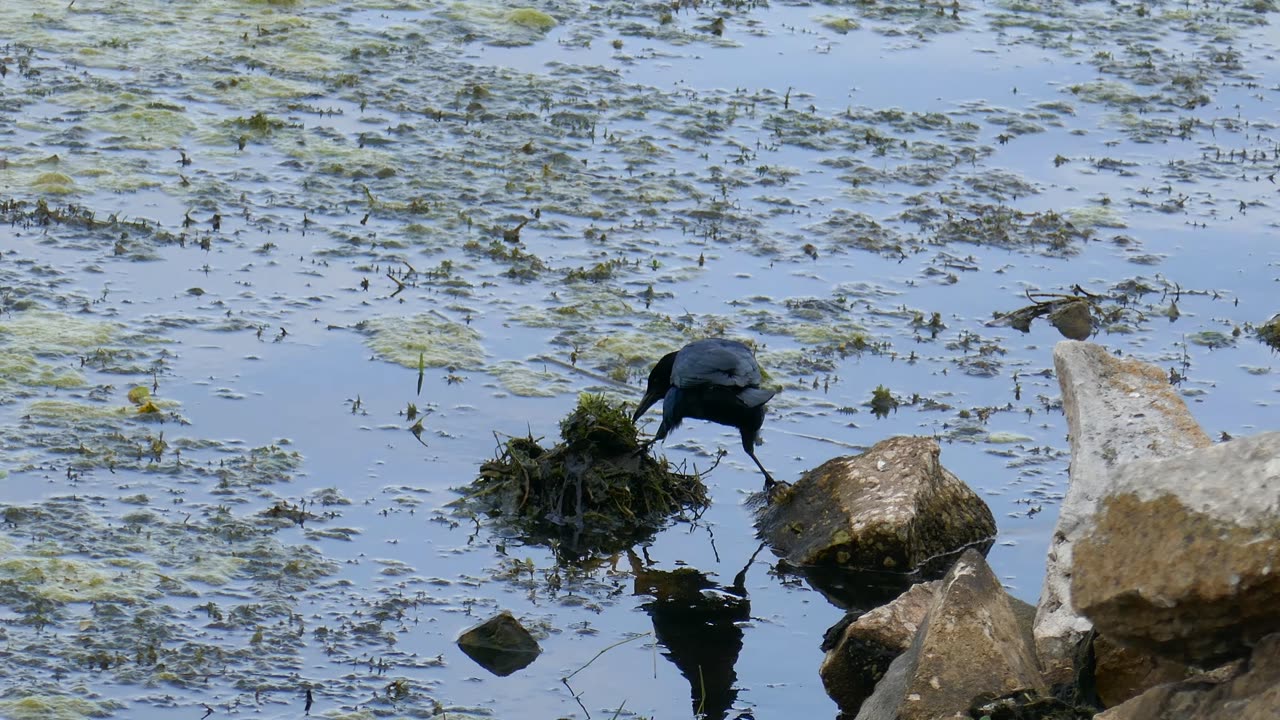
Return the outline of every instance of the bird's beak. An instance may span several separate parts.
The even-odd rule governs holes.
[[[647,391],[639,403],[632,417],[633,423],[637,421],[643,414],[663,397],[651,392]]]

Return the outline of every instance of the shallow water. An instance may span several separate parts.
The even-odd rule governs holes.
[[[1023,291],[1113,293],[1136,280],[1151,288],[1094,340],[1178,371],[1182,393],[1210,435],[1275,428],[1275,357],[1251,332],[1276,311],[1277,63],[1274,4],[992,4],[941,8],[904,4],[704,4],[663,15],[665,5],[539,3],[543,15],[511,16],[500,3],[368,2],[18,3],[1,6],[0,171],[0,273],[0,475],[5,513],[0,598],[7,645],[0,716],[167,718],[175,709],[295,717],[311,687],[317,715],[346,717],[490,714],[501,717],[688,716],[690,684],[652,641],[655,621],[624,557],[584,572],[557,571],[551,552],[499,537],[447,507],[506,433],[553,437],[580,390],[636,401],[651,361],[691,338],[716,333],[752,340],[781,393],[772,403],[759,456],[781,480],[899,432],[937,435],[946,465],[992,504],[1001,533],[988,558],[1015,596],[1034,603],[1066,473],[1067,442],[1050,355],[1058,334],[1041,320],[1025,335],[986,321],[1026,303]],[[821,634],[844,613],[811,587],[776,576],[766,549],[746,571],[749,618],[741,621],[732,707],[758,715],[835,713],[817,678]],[[721,446],[730,452],[707,479],[714,504],[695,521],[676,522],[646,548],[655,570],[695,567],[726,587],[758,549],[745,499],[761,480],[731,431],[689,422],[664,444],[669,458],[707,468]],[[507,608],[538,632],[545,655],[506,679],[489,676],[452,645],[462,628]],[[865,405],[879,384],[905,403],[881,421]],[[266,512],[305,499],[313,516],[302,527]],[[539,208],[514,257],[500,234]],[[139,414],[125,393],[149,387],[160,412]],[[408,431],[407,404],[426,411],[422,446]],[[945,326],[935,338],[911,321],[937,312]],[[571,272],[618,259],[587,280]],[[431,358],[418,395],[417,353]],[[69,222],[68,203],[96,220]],[[37,200],[55,210],[42,226]]]

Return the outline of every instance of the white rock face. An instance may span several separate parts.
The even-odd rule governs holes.
[[[1137,460],[1169,457],[1212,444],[1170,385],[1164,371],[1147,363],[1115,357],[1098,344],[1065,340],[1054,347],[1054,363],[1062,390],[1071,441],[1070,485],[1063,502],[1047,560],[1047,570],[1035,621],[1036,652],[1051,684],[1071,681],[1074,649],[1092,624],[1071,607],[1071,572],[1075,542],[1092,527],[1100,498],[1109,492],[1112,469],[1121,464]]]

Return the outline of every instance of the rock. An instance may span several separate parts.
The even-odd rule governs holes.
[[[1089,303],[1081,299],[1061,305],[1049,315],[1050,323],[1065,337],[1075,340],[1086,340],[1093,332],[1093,320]]]
[[[1094,720],[1272,720],[1280,716],[1280,633],[1260,640],[1254,649],[1248,665],[1238,664],[1229,668],[1230,674],[1224,679],[1216,678],[1217,672],[1205,676],[1158,686],[1122,704],[1097,715]]]
[[[1280,630],[1280,431],[1195,450],[1173,458],[1129,463],[1114,470],[1112,486],[1100,500],[1096,521],[1077,539],[1070,590],[1076,610],[1091,619],[1099,632],[1121,643],[1181,662],[1209,666],[1242,656],[1262,637]]]
[[[893,661],[889,670],[857,713],[857,720],[931,720],[966,712],[976,699],[1006,695],[1018,691],[1031,691],[1044,696],[1049,691],[1041,677],[1030,633],[1020,623],[1005,591],[978,551],[966,550],[941,583],[926,616],[909,649]]]
[[[1134,360],[1114,357],[1098,344],[1062,340],[1054,348],[1054,361],[1063,395],[1071,442],[1070,484],[1060,510],[1047,561],[1046,576],[1036,616],[1035,631],[1037,653],[1049,683],[1056,685],[1074,681],[1073,655],[1091,624],[1072,608],[1070,587],[1074,543],[1092,524],[1098,498],[1104,494],[1113,466],[1136,459],[1168,457],[1211,444],[1159,368]]]
[[[859,456],[835,458],[806,473],[778,499],[760,512],[756,527],[775,552],[796,566],[828,565],[851,569],[909,572],[923,568],[930,561],[978,543],[989,542],[995,534],[995,522],[985,501],[939,463],[940,448],[932,438],[902,436],[884,440]]]
[[[820,667],[820,675],[828,694],[845,713],[855,713],[887,670],[892,660],[909,647],[928,611],[940,580],[916,585],[889,603],[858,616],[850,622],[842,622],[829,631],[829,642],[823,642],[826,654]]]
[[[464,631],[457,640],[459,648],[481,666],[498,676],[506,676],[529,665],[541,653],[541,648],[529,632],[508,611],[504,611]]]
[[[1099,635],[1094,638],[1093,647],[1095,668],[1105,668],[1103,672],[1095,673],[1095,688],[1098,699],[1104,707],[1112,707],[1132,698],[1155,686],[1184,679],[1195,673],[1193,669],[1182,663],[1154,656],[1139,650],[1118,644],[1105,635]]]

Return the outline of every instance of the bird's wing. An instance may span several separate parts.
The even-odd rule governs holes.
[[[749,349],[740,343],[717,339],[696,341],[688,345],[679,352],[673,365],[672,385],[685,389],[710,385],[729,387],[754,387],[759,385],[762,379],[760,369]]]

